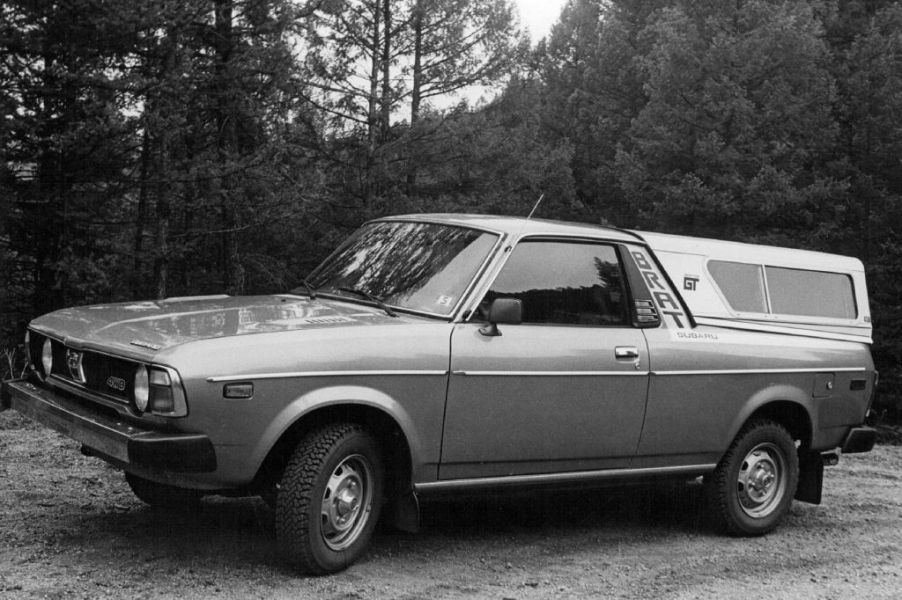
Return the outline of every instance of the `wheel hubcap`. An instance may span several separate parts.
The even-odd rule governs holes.
[[[353,455],[342,461],[331,474],[326,486],[321,505],[321,528],[323,539],[328,547],[336,551],[345,549],[357,539],[367,523],[373,505],[372,468],[368,460],[360,455]]]
[[[786,462],[779,448],[770,443],[763,443],[753,448],[746,456],[739,469],[737,484],[737,492],[740,506],[747,515],[757,518],[766,517],[775,510],[784,496],[786,487],[785,478],[787,469]]]

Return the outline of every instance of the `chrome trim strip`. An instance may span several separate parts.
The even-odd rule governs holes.
[[[630,371],[626,370],[622,371],[477,371],[455,370],[451,371],[451,375],[468,376],[501,377],[574,377],[597,376],[644,376],[649,373],[646,371]]]
[[[543,474],[492,477],[448,480],[414,484],[415,491],[421,493],[484,488],[504,486],[512,486],[546,484],[565,482],[576,482],[662,475],[698,474],[713,471],[716,467],[716,463],[707,464],[669,467],[622,469],[614,469]]]
[[[825,367],[821,369],[718,369],[674,371],[451,371],[451,375],[456,375],[476,377],[604,377],[616,375],[636,377],[647,375],[656,375],[662,377],[670,377],[676,375],[767,375],[772,374],[777,375],[791,373],[863,373],[868,370],[863,367],[839,367],[835,368]]]
[[[242,381],[250,381],[264,379],[279,379],[325,377],[351,377],[374,376],[444,376],[448,375],[448,370],[361,370],[357,371],[315,371],[251,374],[231,376],[216,376],[208,377],[206,381],[212,383]]]
[[[872,343],[871,328],[850,322],[840,323],[828,323],[806,322],[792,323],[769,320],[768,321],[752,319],[742,316],[730,319],[721,317],[703,316],[694,315],[697,324],[732,330],[760,332],[780,334],[859,343]],[[860,329],[863,333],[831,331],[823,329],[812,329],[820,325],[825,328],[830,327],[848,329]]]
[[[776,369],[746,369],[724,370],[685,370],[663,371],[651,371],[651,375],[660,376],[706,375],[737,375],[760,374],[783,374],[806,373],[825,373],[848,372],[865,372],[868,370],[863,367],[834,368],[828,367],[822,368]]]

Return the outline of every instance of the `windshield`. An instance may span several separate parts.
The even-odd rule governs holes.
[[[441,315],[449,315],[486,259],[497,240],[497,235],[462,227],[426,223],[389,221],[368,224],[360,229],[311,274],[307,281],[319,293],[330,293],[353,297],[368,294],[394,307]]]

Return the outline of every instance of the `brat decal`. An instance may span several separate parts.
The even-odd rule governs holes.
[[[668,326],[682,329],[688,327],[688,319],[680,304],[673,294],[664,277],[651,260],[641,250],[631,250],[631,254],[637,265],[660,313],[664,315]]]

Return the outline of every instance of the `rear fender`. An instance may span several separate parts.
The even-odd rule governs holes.
[[[729,438],[730,442],[734,440],[744,425],[758,413],[766,412],[768,406],[777,403],[790,403],[796,405],[802,409],[808,418],[807,432],[793,432],[794,436],[803,433],[810,441],[812,433],[811,424],[815,421],[812,417],[813,409],[811,402],[810,392],[791,385],[781,384],[767,387],[753,394],[738,413],[730,429]]]

